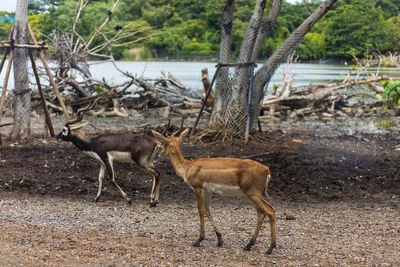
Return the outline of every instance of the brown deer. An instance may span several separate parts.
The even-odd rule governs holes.
[[[76,118],[66,122],[64,127],[57,137],[59,139],[71,142],[84,153],[94,158],[100,162],[100,170],[98,180],[98,191],[94,200],[98,201],[101,194],[104,175],[107,170],[111,182],[116,188],[123,198],[131,205],[131,200],[115,181],[115,174],[113,164],[114,161],[125,162],[134,162],[151,173],[153,177],[153,182],[150,199],[150,204],[153,208],[158,203],[160,183],[160,175],[153,165],[153,160],[156,153],[156,148],[161,146],[161,143],[153,137],[130,133],[108,134],[104,134],[92,137],[88,136],[80,129],[88,123],[81,123],[84,113],[93,108],[98,100],[98,99],[86,107],[78,110]]]
[[[254,245],[265,216],[268,215],[271,229],[271,244],[266,254],[270,254],[276,246],[276,228],[275,224],[276,216],[276,209],[264,199],[263,193],[267,194],[268,185],[271,177],[271,173],[268,167],[260,163],[247,159],[225,158],[202,158],[191,160],[185,160],[182,154],[179,144],[182,138],[188,134],[189,129],[187,129],[178,137],[171,136],[167,137],[155,131],[151,131],[156,137],[163,141],[163,153],[169,157],[172,165],[178,175],[182,177],[187,184],[193,189],[197,197],[200,220],[200,235],[197,241],[193,242],[193,246],[199,246],[204,237],[204,215],[206,215],[212,224],[218,240],[218,246],[222,246],[223,242],[221,234],[218,229],[210,212],[210,204],[211,194],[215,193],[228,196],[245,196],[255,204],[257,212],[258,218],[257,224],[253,235],[249,242],[243,249],[248,250]]]

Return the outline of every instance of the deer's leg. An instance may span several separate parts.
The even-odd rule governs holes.
[[[115,173],[113,167],[113,161],[110,159],[109,158],[106,162],[106,165],[107,169],[111,182],[118,191],[123,198],[130,204],[131,204],[131,200],[126,194],[118,185],[115,180]]]
[[[200,220],[200,235],[197,241],[195,241],[192,245],[192,246],[199,247],[202,240],[203,242],[205,234],[204,224],[205,206],[204,197],[204,193],[203,188],[195,188],[195,193],[197,198],[198,204],[198,208]]]
[[[257,215],[258,219],[257,220],[257,224],[254,232],[252,237],[249,242],[244,248],[245,251],[246,249],[248,252],[255,243],[259,233],[259,231],[261,227],[263,222],[266,215],[264,211],[260,208],[258,206],[256,207],[257,211]]]
[[[269,218],[271,231],[271,243],[270,247],[267,251],[266,253],[269,254],[271,254],[273,250],[276,246],[276,209],[271,205],[264,199],[262,198],[263,203],[264,203],[267,210],[268,211],[267,214]]]
[[[223,244],[222,236],[218,229],[214,220],[211,214],[210,209],[210,202],[212,193],[206,190],[204,192],[205,211],[206,216],[207,216],[211,223],[213,227],[217,237],[218,241],[218,247],[221,247]]]
[[[160,179],[160,175],[159,171],[156,170],[150,160],[151,159],[144,159],[139,161],[135,161],[138,165],[144,168],[152,174],[153,178],[153,183],[151,192],[150,197],[150,205],[151,207],[155,207],[157,205],[159,196]]]
[[[101,165],[99,173],[98,182],[98,191],[96,197],[93,199],[97,202],[99,199],[101,195],[103,181],[105,173],[106,168],[105,164],[101,161]]]
[[[269,248],[266,253],[271,254],[273,250],[276,246],[276,227],[275,223],[276,219],[276,212],[275,208],[271,205],[263,198],[261,194],[249,195],[251,194],[246,194],[248,197],[256,206],[258,217],[257,225],[254,233],[251,239],[248,244],[243,248],[246,250],[250,250],[251,247],[255,242],[264,219],[265,215],[268,215],[270,223],[271,231],[271,244]]]

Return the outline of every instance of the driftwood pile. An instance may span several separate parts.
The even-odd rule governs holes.
[[[69,112],[71,114],[80,108],[87,105],[99,96],[102,96],[95,110],[90,111],[91,115],[102,117],[109,117],[113,116],[128,117],[132,110],[140,110],[163,107],[169,106],[168,112],[172,112],[178,115],[185,114],[186,109],[197,109],[201,106],[202,94],[186,85],[177,79],[167,71],[161,71],[162,76],[157,79],[152,79],[138,78],[128,73],[124,73],[127,77],[127,81],[121,84],[115,84],[111,85],[104,81],[98,81],[90,78],[80,82],[72,77],[58,80],[58,87],[62,95],[63,101]],[[46,104],[51,114],[63,112],[58,99],[50,87],[44,89]],[[40,95],[37,90],[33,90],[31,96],[34,114],[40,115],[43,111],[40,100]],[[11,106],[14,92],[10,91],[5,102],[5,113],[11,114]]]
[[[105,81],[94,80],[90,75],[81,82],[72,75],[68,77],[57,75],[57,82],[59,90],[62,94],[63,101],[70,114],[94,101],[98,96],[102,96],[95,109],[90,111],[91,115],[102,117],[118,116],[125,117],[142,110],[165,107],[163,116],[176,115],[183,117],[197,114],[202,103],[202,93],[189,87],[177,79],[171,74],[166,71],[161,71],[161,77],[157,79],[151,79],[139,78],[129,73],[119,70],[128,79],[120,84],[109,84]],[[260,117],[260,121],[285,118],[307,118],[328,120],[339,118],[378,116],[387,113],[391,115],[400,115],[400,110],[383,110],[382,103],[374,96],[378,93],[382,93],[384,89],[377,83],[383,80],[390,79],[386,76],[374,76],[364,79],[349,80],[350,73],[343,82],[314,85],[302,88],[292,88],[293,78],[286,75],[283,87],[270,95],[266,95],[262,104],[263,113]],[[51,114],[63,112],[58,99],[49,85],[44,91],[47,106]],[[34,90],[31,95],[34,112],[40,115],[43,111],[40,101],[40,93]],[[207,69],[202,69],[201,76],[205,92],[209,88],[210,82]],[[7,96],[5,113],[11,113],[11,105],[13,97],[12,90]],[[212,107],[213,96],[211,96],[206,104],[207,107]]]
[[[383,93],[384,89],[377,83],[380,81],[390,79],[386,76],[378,76],[365,79],[353,80],[349,80],[348,76],[342,83],[332,83],[317,85],[313,85],[303,88],[292,88],[293,79],[289,77],[285,78],[284,86],[273,94],[266,96],[262,104],[264,115],[259,118],[262,120],[267,120],[273,118],[277,118],[288,117],[293,119],[298,118],[311,118],[328,120],[338,118],[361,117],[366,117],[386,114],[393,115],[399,115],[397,110],[386,111],[382,107],[383,103],[375,97],[376,94]]]

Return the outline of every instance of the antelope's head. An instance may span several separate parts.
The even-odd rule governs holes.
[[[165,137],[163,134],[159,133],[156,131],[152,130],[153,135],[163,142],[163,148],[162,150],[163,154],[168,155],[172,155],[181,154],[181,152],[179,146],[180,141],[189,133],[189,128],[186,129],[186,130],[181,133],[178,137],[174,136]]]
[[[65,141],[72,141],[74,134],[75,131],[87,125],[89,123],[87,122],[82,122],[84,123],[67,124],[63,127],[62,131],[57,135],[57,139],[59,139]]]
[[[57,135],[57,139],[60,139],[64,141],[72,141],[72,140],[75,135],[74,133],[79,129],[87,125],[89,123],[87,122],[81,122],[85,113],[90,110],[93,109],[97,102],[101,97],[98,97],[91,103],[86,107],[82,108],[77,111],[76,116],[75,118],[67,121],[61,132]]]

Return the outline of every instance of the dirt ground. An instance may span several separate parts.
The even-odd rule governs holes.
[[[4,142],[0,149],[0,266],[7,266],[179,266],[389,266],[400,266],[400,151],[396,149],[400,142],[399,128],[372,132],[362,131],[360,125],[351,122],[347,128],[338,127],[336,123],[263,125],[263,133],[247,145],[240,141],[227,144],[196,143],[186,140],[181,147],[186,159],[201,157],[249,157],[271,167],[272,175],[269,193],[272,204],[277,208],[277,247],[271,256],[265,254],[270,242],[269,223],[265,221],[255,246],[248,252],[242,249],[249,239],[256,222],[256,211],[246,199],[214,196],[212,211],[223,235],[225,244],[219,249],[211,225],[206,220],[206,238],[199,249],[189,245],[198,237],[199,225],[196,200],[193,192],[175,173],[168,160],[161,154],[154,165],[162,174],[160,204],[150,209],[149,196],[152,184],[151,176],[139,167],[123,163],[115,163],[117,182],[132,199],[132,206],[127,205],[106,179],[102,197],[96,204],[93,199],[97,191],[98,163],[70,144],[40,137],[40,125],[33,129],[37,136],[25,144]],[[94,122],[98,130],[88,127],[93,131],[115,129],[112,125],[130,125],[131,121]],[[61,121],[54,127],[59,131],[63,125]],[[5,126],[2,131],[4,137],[7,130]]]

